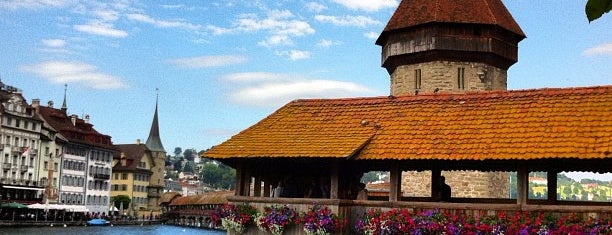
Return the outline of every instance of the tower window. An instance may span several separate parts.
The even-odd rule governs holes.
[[[463,90],[465,89],[465,68],[461,67],[457,69],[459,70],[458,71],[457,78],[458,89]]]
[[[416,69],[415,72],[414,76],[415,80],[415,89],[420,90],[421,88],[421,69]]]

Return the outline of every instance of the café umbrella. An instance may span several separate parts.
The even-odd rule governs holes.
[[[27,208],[27,206],[23,204],[15,202],[11,202],[9,203],[5,203],[1,205],[0,206],[2,208],[7,208],[16,209]]]

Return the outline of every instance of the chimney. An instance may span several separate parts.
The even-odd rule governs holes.
[[[53,108],[53,103],[54,105],[53,101],[48,101],[48,106],[49,108]]]
[[[76,121],[78,117],[76,114],[74,114],[70,116],[71,121],[73,125],[76,125]]]
[[[40,105],[40,99],[33,99],[32,102],[31,106],[34,108],[38,108]]]
[[[120,162],[121,166],[127,166],[127,160],[126,156],[124,152],[121,152]]]
[[[84,120],[85,123],[88,124],[90,119],[90,116],[89,115],[85,115]]]
[[[136,139],[136,144],[139,145],[141,144],[141,140],[140,139]]]

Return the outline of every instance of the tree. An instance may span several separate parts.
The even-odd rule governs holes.
[[[119,209],[119,208],[123,208],[125,209],[129,208],[131,201],[130,197],[126,195],[118,195],[113,198],[113,205]],[[123,207],[120,205],[123,204]]]
[[[185,159],[189,161],[193,161],[193,156],[192,156],[194,152],[194,150],[192,149],[186,149],[185,151],[184,149],[183,155]]]
[[[612,0],[588,0],[585,7],[585,12],[588,20],[591,22],[599,18],[604,14],[610,12],[612,9]]]
[[[182,152],[182,148],[180,147],[175,147],[175,148],[174,152],[175,156],[179,156]]]
[[[212,187],[219,189],[232,189],[235,182],[235,178],[236,174],[234,169],[228,167],[222,164],[218,165],[214,164],[205,164],[200,173],[202,176],[202,181]]]
[[[177,171],[182,171],[183,166],[182,163],[182,159],[178,159],[180,160],[176,160],[174,163],[174,170]]]
[[[166,171],[166,173],[164,179],[178,179],[178,173],[175,171]]]
[[[563,192],[566,195],[563,195],[567,198],[570,198],[572,193],[571,187],[570,185],[566,185],[565,187],[564,185]]]
[[[187,161],[185,164],[185,166],[183,168],[183,172],[190,172],[194,173],[194,167],[192,162],[191,161]]]
[[[378,175],[376,171],[369,171],[371,172],[364,173],[360,180],[360,182],[368,184],[367,183],[378,181]]]

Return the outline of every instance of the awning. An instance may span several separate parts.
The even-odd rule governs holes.
[[[27,187],[11,186],[4,185],[1,187],[6,188],[15,189],[32,190],[43,191],[46,189],[42,188],[33,188]]]

